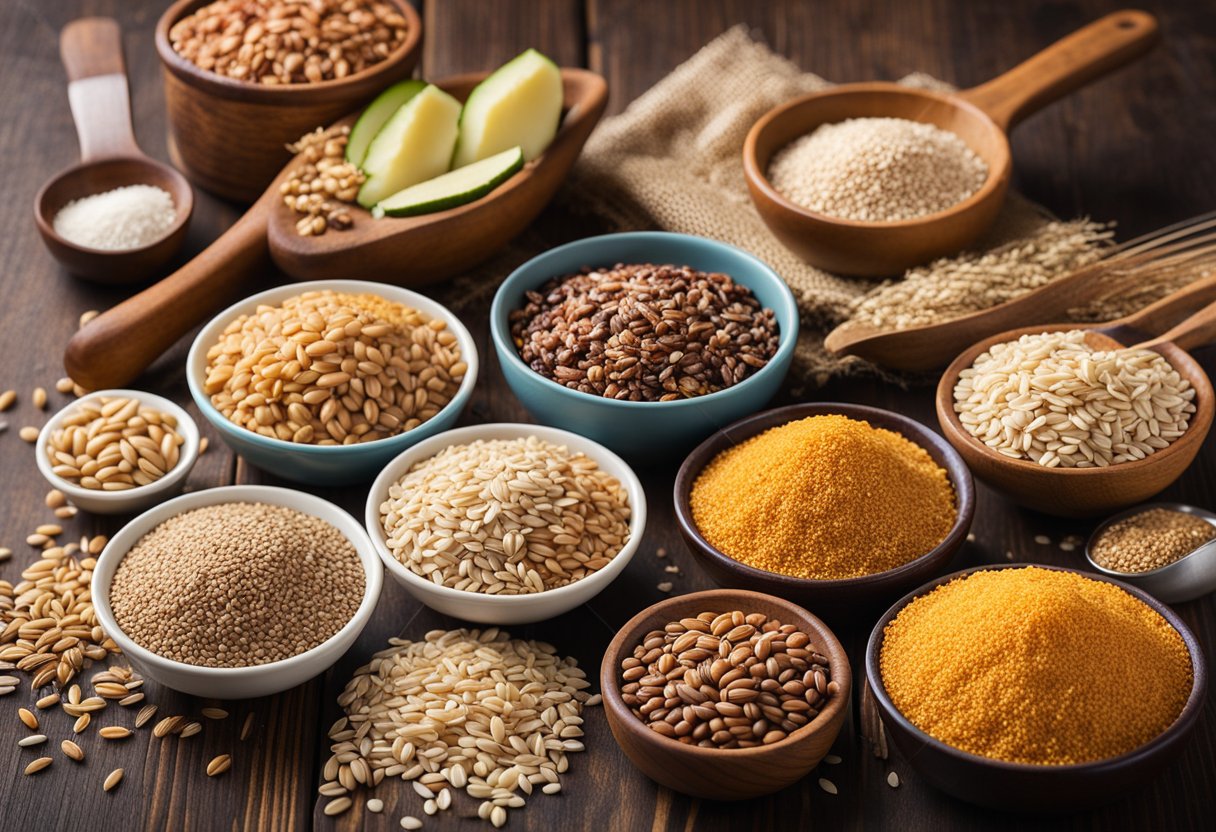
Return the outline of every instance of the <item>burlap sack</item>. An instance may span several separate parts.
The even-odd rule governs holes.
[[[1025,199],[1012,195],[993,229],[970,252],[917,269],[902,281],[874,282],[836,276],[809,266],[789,251],[768,231],[749,200],[743,175],[741,149],[748,130],[768,109],[793,97],[830,86],[822,77],[804,71],[752,38],[744,27],[735,27],[715,39],[617,115],[604,120],[594,132],[558,201],[559,212],[581,214],[582,233],[660,228],[717,239],[746,249],[766,262],[789,283],[798,300],[804,325],[790,381],[795,388],[819,384],[836,375],[880,371],[860,359],[832,357],[821,346],[826,331],[860,313],[871,321],[910,304],[928,307],[938,303],[950,316],[990,306],[1054,278],[1097,256],[1098,248],[1110,235],[1102,226],[1085,220],[1059,222]],[[457,285],[452,297],[466,302],[479,298],[520,261],[554,242],[531,232],[491,266]],[[942,83],[918,73],[900,83],[944,89]]]

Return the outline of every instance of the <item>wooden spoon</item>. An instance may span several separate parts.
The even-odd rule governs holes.
[[[65,353],[65,367],[73,379],[89,389],[120,387],[134,379],[161,354],[208,315],[237,298],[252,273],[266,266],[268,253],[289,277],[300,280],[332,278],[365,279],[410,286],[432,282],[458,273],[488,258],[526,227],[547,204],[568,173],[607,104],[607,86],[601,77],[587,70],[562,68],[565,115],[557,136],[544,153],[488,196],[457,208],[418,217],[373,219],[369,213],[351,205],[352,229],[301,238],[294,229],[298,216],[284,205],[278,188],[301,163],[298,156],[290,162],[246,214],[199,256],[157,284],[100,315],[73,336]],[[478,72],[435,83],[461,100],[489,73]],[[354,114],[338,124],[353,124]]]
[[[35,222],[50,253],[69,271],[99,283],[117,284],[146,280],[174,256],[183,242],[193,206],[193,192],[187,180],[172,167],[147,157],[138,147],[132,129],[129,96],[122,51],[121,30],[117,22],[109,18],[82,18],[67,25],[60,34],[60,51],[69,81],[69,100],[80,143],[82,162],[57,174],[41,188],[34,202]],[[164,236],[147,246],[121,250],[101,250],[78,245],[58,234],[53,227],[54,218],[68,202],[135,184],[152,185],[170,193],[176,210],[174,223]]]
[[[966,347],[987,336],[1020,325],[1027,326],[1062,319],[1069,310],[1078,308],[1111,292],[1111,274],[1132,270],[1148,279],[1176,269],[1194,273],[1207,264],[1216,270],[1216,234],[1210,233],[1216,226],[1216,215],[1209,214],[1131,241],[1099,260],[1006,303],[946,321],[899,330],[883,329],[863,323],[846,322],[829,333],[824,342],[826,350],[839,355],[856,355],[888,368],[912,371],[931,370],[945,366]]]
[[[1146,500],[1175,481],[1194,460],[1212,424],[1214,408],[1213,389],[1206,372],[1186,351],[1216,340],[1216,302],[1212,302],[1161,335],[1150,337],[1152,333],[1213,296],[1216,276],[1209,276],[1138,312],[1104,325],[1088,326],[1067,323],[1019,328],[985,339],[959,355],[945,371],[936,390],[936,411],[944,435],[964,458],[974,475],[1021,505],[1050,514],[1071,517],[1086,517],[1107,513]],[[1140,460],[1098,468],[1046,468],[1032,461],[1007,458],[973,437],[963,426],[954,410],[954,390],[961,371],[973,365],[976,359],[993,345],[1014,340],[1025,334],[1088,328],[1085,341],[1096,349],[1120,349],[1128,344],[1157,351],[1195,388],[1195,411],[1184,434],[1168,446]]]
[[[890,83],[848,84],[798,98],[770,111],[754,125],[745,142],[743,158],[749,192],[761,217],[781,242],[812,265],[843,275],[882,276],[899,274],[911,266],[962,250],[992,225],[1003,204],[1013,168],[1007,133],[1021,120],[1050,103],[1147,52],[1157,40],[1157,20],[1146,12],[1126,10],[1113,13],[1070,35],[1001,76],[978,87],[954,94],[915,89]],[[815,213],[785,198],[767,181],[766,172],[774,154],[795,139],[828,124],[861,117],[895,117],[933,124],[957,134],[988,166],[988,178],[977,193],[945,211],[899,222],[858,222]]]

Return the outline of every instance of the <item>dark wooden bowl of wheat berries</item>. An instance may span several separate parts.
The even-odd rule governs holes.
[[[608,724],[621,749],[642,772],[660,784],[687,795],[714,800],[739,800],[776,792],[805,777],[828,752],[845,722],[853,682],[847,655],[837,638],[820,619],[785,599],[741,590],[710,590],[667,599],[636,614],[614,637],[603,658],[600,682]]]
[[[286,145],[359,109],[383,89],[411,75],[421,54],[422,22],[408,0],[324,0],[290,7],[284,16],[278,0],[249,0],[235,8],[208,0],[177,0],[162,14],[155,31],[156,48],[162,65],[172,161],[193,183],[217,195],[240,202],[253,202],[292,157]]]
[[[754,590],[790,599],[831,620],[850,620],[881,609],[889,602],[944,571],[965,542],[975,509],[973,478],[957,451],[932,430],[907,417],[880,409],[841,403],[807,403],[757,413],[715,433],[690,453],[680,468],[674,486],[675,514],[682,536],[703,567],[720,586]],[[693,492],[701,475],[716,464],[718,484],[705,486],[703,501],[700,520],[721,524],[729,514],[738,531],[729,554],[711,542],[715,534],[697,523]],[[786,559],[778,565],[764,559],[768,549]],[[789,434],[776,443],[774,428]],[[733,462],[721,455],[733,452]]]
[[[866,678],[885,727],[900,752],[926,781],[961,800],[1006,811],[1045,813],[1071,812],[1108,803],[1148,784],[1181,752],[1199,717],[1206,697],[1207,673],[1202,649],[1193,633],[1171,609],[1143,591],[1101,575],[1064,568],[1025,564],[984,566],[941,577],[904,597],[879,619],[869,640],[865,660]],[[978,578],[988,605],[951,604]],[[1141,617],[1145,625],[1128,629],[1113,611]],[[993,632],[1005,639],[988,640],[987,659],[974,656]],[[909,618],[902,615],[914,604],[921,604]],[[1062,691],[1061,696],[1044,696],[1043,691]],[[1034,673],[1013,672],[1033,665]]]

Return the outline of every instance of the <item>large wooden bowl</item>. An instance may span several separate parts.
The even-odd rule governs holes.
[[[169,148],[172,161],[197,185],[220,196],[244,203],[253,203],[293,155],[285,147],[316,128],[327,126],[370,101],[377,93],[393,83],[410,76],[420,57],[422,41],[422,22],[411,4],[405,0],[389,0],[407,20],[408,31],[403,42],[388,58],[359,73],[343,78],[308,84],[269,86],[244,82],[201,69],[175,52],[169,40],[169,31],[179,20],[211,0],[177,0],[161,15],[155,30],[156,48],[162,64],[169,129]]]
[[[944,571],[965,541],[974,514],[975,496],[971,475],[959,454],[934,431],[907,417],[881,409],[842,403],[806,403],[766,411],[736,422],[707,439],[688,456],[678,471],[674,487],[676,519],[685,542],[715,582],[724,587],[742,588],[772,594],[804,605],[834,622],[854,619],[878,610],[901,594]],[[690,496],[694,482],[706,465],[723,451],[769,429],[800,419],[820,415],[840,415],[867,422],[873,426],[897,432],[926,450],[934,461],[945,469],[955,492],[957,516],[952,529],[936,547],[906,564],[883,572],[853,578],[821,580],[794,577],[758,569],[732,558],[709,543],[698,530],[691,511]]]
[[[868,643],[865,661],[866,681],[874,695],[885,728],[907,761],[932,785],[962,800],[995,809],[1022,812],[1051,812],[1074,811],[1110,802],[1147,783],[1179,754],[1192,731],[1206,700],[1207,672],[1202,648],[1188,626],[1168,607],[1146,593],[1121,581],[1077,570],[1035,564],[1035,568],[1071,572],[1116,585],[1148,605],[1178,631],[1190,655],[1193,671],[1193,687],[1180,715],[1162,734],[1140,747],[1117,757],[1083,764],[1054,766],[1010,763],[965,752],[939,741],[912,724],[892,703],[881,678],[880,659],[886,627],[908,603],[947,582],[981,570],[1017,568],[1006,565],[994,565],[965,570],[936,579],[899,600],[875,625]]]
[[[678,792],[705,799],[732,800],[751,798],[779,791],[806,776],[829,751],[844,723],[851,697],[852,673],[845,650],[830,629],[817,617],[790,602],[765,594],[735,590],[710,590],[670,598],[643,610],[620,629],[605,652],[601,667],[600,682],[604,708],[612,734],[630,760],[651,779]],[[722,612],[734,610],[763,613],[786,624],[793,624],[808,635],[819,652],[828,657],[830,676],[841,688],[816,718],[778,743],[754,748],[716,749],[684,744],[654,732],[632,713],[621,697],[620,660],[629,656],[648,631],[663,628],[667,623],[709,611]]]
[[[1200,365],[1185,350],[1170,342],[1154,347],[1195,389],[1195,411],[1184,434],[1166,447],[1140,460],[1099,468],[1046,468],[1033,461],[1007,458],[972,436],[963,426],[954,408],[953,392],[962,370],[972,366],[980,355],[996,344],[1015,340],[1023,335],[1089,327],[1073,324],[1022,327],[987,338],[960,354],[942,375],[936,393],[936,410],[942,431],[977,477],[1020,505],[1052,515],[1070,517],[1092,517],[1107,514],[1151,498],[1178,479],[1196,457],[1211,427],[1216,406],[1212,384]]]

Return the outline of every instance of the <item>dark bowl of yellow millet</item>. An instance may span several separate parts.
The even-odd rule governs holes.
[[[906,416],[875,408],[843,403],[804,403],[758,413],[718,431],[690,453],[679,470],[674,487],[675,515],[684,540],[711,577],[721,586],[765,592],[799,603],[828,620],[848,620],[875,613],[895,598],[946,570],[966,539],[974,512],[975,492],[971,475],[959,454],[934,431]]]
[[[1170,608],[1137,588],[1105,576],[1065,568],[1034,565],[991,565],[961,571],[936,579],[898,601],[874,626],[865,657],[867,683],[886,731],[909,766],[932,785],[964,801],[1007,811],[1042,813],[1068,812],[1108,803],[1149,782],[1182,751],[1203,708],[1207,684],[1205,658],[1193,633]]]

